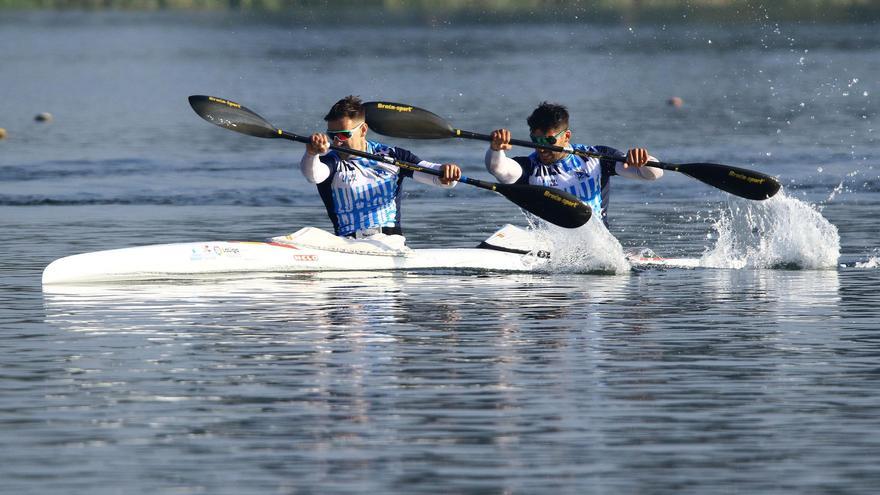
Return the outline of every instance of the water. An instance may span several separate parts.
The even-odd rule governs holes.
[[[211,14],[4,14],[0,19],[0,75],[6,97],[0,101],[0,124],[9,134],[0,144],[0,353],[0,491],[7,493],[741,493],[873,493],[879,481],[878,284],[876,126],[880,39],[875,26],[694,26],[503,25],[351,26],[273,22]],[[504,125],[524,137],[526,115],[544,98],[568,104],[577,143],[645,146],[664,161],[726,163],[778,175],[785,187],[778,199],[750,204],[674,172],[651,184],[614,180],[609,238],[588,230],[552,235],[576,263],[615,263],[621,250],[649,248],[662,255],[700,257],[709,268],[580,275],[562,265],[549,274],[332,274],[41,289],[39,272],[52,259],[79,252],[164,242],[265,238],[309,226],[330,227],[316,194],[296,170],[301,145],[236,135],[203,122],[185,104],[189,94],[212,94],[240,101],[290,132],[312,133],[333,101],[350,93],[417,104],[479,133]],[[525,224],[519,210],[502,198],[465,185],[446,192],[409,183],[403,222],[411,246],[472,247],[505,223]],[[479,141],[397,141],[426,158],[458,161],[472,177],[486,178]],[[32,121],[43,110],[56,117],[49,125]],[[671,95],[685,99],[680,110],[665,105]],[[579,242],[600,254],[584,259]]]

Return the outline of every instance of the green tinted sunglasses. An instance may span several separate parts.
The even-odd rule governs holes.
[[[337,139],[344,142],[351,138],[356,130],[365,124],[363,122],[351,129],[347,130],[329,131],[331,130],[325,131],[331,141]]]
[[[558,141],[560,136],[570,129],[567,128],[552,136],[536,136],[530,134],[530,138],[533,143],[543,145],[555,145]]]

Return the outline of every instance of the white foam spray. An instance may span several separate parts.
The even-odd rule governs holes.
[[[880,258],[875,256],[871,256],[867,261],[861,262],[856,262],[854,265],[855,268],[862,269],[875,269],[880,268]]]
[[[769,268],[836,269],[840,251],[840,238],[836,227],[823,217],[815,207],[779,192],[774,198],[762,201],[731,200],[729,209],[722,211],[721,218],[712,226],[718,235],[715,245],[704,254],[701,261],[704,266],[724,268]]]
[[[567,229],[546,223],[532,224],[535,234],[542,245],[549,246],[549,250],[552,254],[547,269],[553,273],[627,273],[632,271],[621,244],[608,230],[595,214],[593,219],[577,229]]]
[[[880,248],[874,248],[868,255],[867,260],[859,262],[855,262],[852,266],[858,269],[876,269],[880,268]]]

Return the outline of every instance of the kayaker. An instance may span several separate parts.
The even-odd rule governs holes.
[[[451,188],[461,176],[461,169],[453,163],[438,164],[422,160],[408,150],[367,140],[368,127],[365,121],[365,112],[360,99],[355,96],[348,96],[335,103],[324,118],[327,123],[327,133],[314,133],[300,162],[302,173],[309,182],[316,184],[321,198],[334,227],[336,235],[357,238],[368,238],[380,233],[388,235],[402,235],[400,204],[403,178],[410,177],[421,183]],[[401,169],[392,165],[329,150],[330,143],[334,145],[390,157],[440,171],[443,177]]]
[[[577,149],[614,156],[626,157],[626,163],[594,158],[583,158],[570,153],[539,150],[528,156],[507,157],[505,151],[511,149],[510,141],[511,135],[509,129],[497,129],[491,133],[492,141],[485,157],[486,168],[501,182],[508,184],[514,183],[531,184],[558,188],[573,194],[600,214],[607,226],[607,210],[611,176],[618,175],[629,178],[647,180],[657,180],[664,174],[662,169],[643,166],[649,161],[657,161],[643,148],[634,148],[627,151],[625,155],[619,150],[605,146],[588,146],[570,143],[572,132],[569,127],[569,113],[564,106],[543,101],[532,113],[527,120],[532,142],[538,144],[553,145],[569,149]]]

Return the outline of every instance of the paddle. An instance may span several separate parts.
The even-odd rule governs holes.
[[[576,228],[586,223],[592,215],[592,209],[582,203],[574,196],[566,192],[541,186],[514,184],[504,184],[487,182],[462,176],[460,182],[496,192],[500,194],[523,209],[549,222],[565,228]],[[264,138],[281,138],[308,144],[311,137],[301,136],[276,128],[259,115],[237,103],[222,98],[200,95],[189,96],[189,102],[194,111],[205,120],[221,127],[247,135]],[[441,172],[412,163],[353,149],[331,145],[330,148],[337,151],[389,164],[404,169],[441,177]]]
[[[370,128],[381,134],[399,138],[420,139],[439,139],[455,137],[487,141],[492,142],[491,136],[454,128],[446,121],[432,112],[409,105],[386,102],[366,102],[365,106],[367,123]],[[694,163],[678,164],[659,162],[648,162],[648,166],[679,172],[712,186],[738,196],[754,200],[764,200],[776,194],[781,186],[777,179],[765,174],[737,167],[712,163]],[[528,141],[512,139],[510,144],[537,149],[544,149],[556,152],[567,152],[582,156],[624,162],[626,158],[576,150],[567,150],[559,146],[538,144]]]

